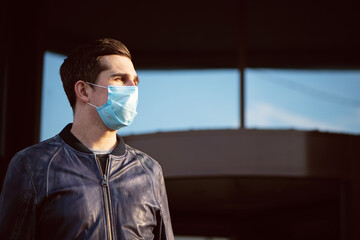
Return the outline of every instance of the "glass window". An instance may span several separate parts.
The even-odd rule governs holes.
[[[141,70],[137,71],[140,78],[138,114],[133,124],[119,131],[125,135],[129,134],[146,133],[162,131],[178,131],[208,129],[235,129],[239,127],[239,72],[234,69],[228,69],[224,70],[168,70],[164,71],[146,70]]]
[[[290,70],[268,69],[245,69],[245,128],[314,130],[360,134],[360,70]],[[214,70],[137,70],[140,80],[138,114],[133,124],[118,131],[122,135],[150,133],[164,131],[181,131],[207,129],[238,129],[240,120],[239,105],[239,71],[235,69],[218,69]],[[72,111],[63,89],[59,73],[59,69],[65,56],[46,51],[44,58],[41,127],[41,141],[58,133],[67,123],[72,122]]]
[[[65,56],[57,54],[50,52],[46,52],[44,56],[43,80],[42,89],[41,121],[40,132],[40,139],[41,141],[49,138],[59,133],[63,128],[66,124],[72,122],[72,111],[63,88],[59,72],[59,69],[64,60]]]
[[[245,72],[246,81],[245,94],[246,99],[245,122],[247,128],[265,128],[288,129],[312,130],[351,133],[360,134],[360,70],[290,70],[268,69],[247,69]]]
[[[233,129],[239,127],[239,72],[235,69],[223,69],[219,70],[137,70],[140,79],[139,90],[139,95],[138,114],[131,126],[119,130],[120,135],[151,133],[161,131],[180,131],[206,129],[218,129],[222,128]],[[60,132],[66,124],[72,122],[72,110],[63,89],[59,73],[59,69],[65,56],[49,52],[46,52],[44,58],[44,66],[42,100],[41,131],[40,135],[42,141]]]

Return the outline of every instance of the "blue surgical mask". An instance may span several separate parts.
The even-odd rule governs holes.
[[[98,85],[88,82],[88,84],[98,87],[104,88],[108,90],[108,99],[106,103],[102,106],[98,107],[90,103],[87,103],[91,106],[95,107],[105,125],[110,129],[117,130],[126,126],[130,125],[133,121],[137,113],[136,110],[138,102],[138,86],[111,86],[106,87]]]

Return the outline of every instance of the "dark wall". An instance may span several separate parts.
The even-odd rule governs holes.
[[[0,146],[1,162],[1,185],[8,162],[15,152],[37,142],[39,138],[40,110],[41,97],[42,61],[43,53],[41,31],[38,16],[38,6],[34,2],[29,3],[23,2],[21,8],[12,4],[5,5],[3,12],[1,29],[2,33],[1,42],[1,100],[1,141]]]

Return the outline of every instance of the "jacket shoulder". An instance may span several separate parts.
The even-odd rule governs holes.
[[[36,202],[43,195],[46,183],[46,179],[47,169],[51,161],[56,155],[62,147],[63,143],[59,136],[56,136],[50,139],[26,148],[20,151],[14,155],[9,164],[6,175],[6,180],[7,178],[9,183],[14,182],[14,178],[18,182],[23,182],[30,181],[34,191],[36,192]]]
[[[130,153],[136,157],[136,158],[142,165],[150,174],[155,175],[161,174],[162,176],[162,169],[160,164],[153,158],[147,154],[141,151],[126,144],[125,146],[126,148]]]
[[[25,161],[29,166],[41,164],[41,163],[45,164],[51,160],[63,146],[65,144],[64,143],[60,137],[60,136],[57,135],[49,139],[39,143],[28,147],[22,150],[15,154],[14,159],[18,159],[18,161]]]
[[[52,138],[26,148],[20,151],[14,155],[9,164],[8,171],[11,171],[11,169],[20,167],[28,172],[28,173],[35,182],[42,183],[47,171],[48,166],[58,153],[63,147],[64,143],[60,137],[57,135]]]

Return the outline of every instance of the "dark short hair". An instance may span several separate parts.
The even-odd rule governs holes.
[[[106,70],[106,66],[102,63],[101,58],[102,56],[111,55],[119,55],[127,57],[131,60],[131,55],[129,51],[125,45],[119,41],[114,39],[108,38],[102,38],[81,46],[73,50],[64,61],[60,68],[60,72],[61,78],[65,92],[68,98],[70,104],[74,111],[76,100],[76,95],[74,89],[75,83],[79,80],[83,80],[87,82],[95,83],[98,76],[102,71]]]

